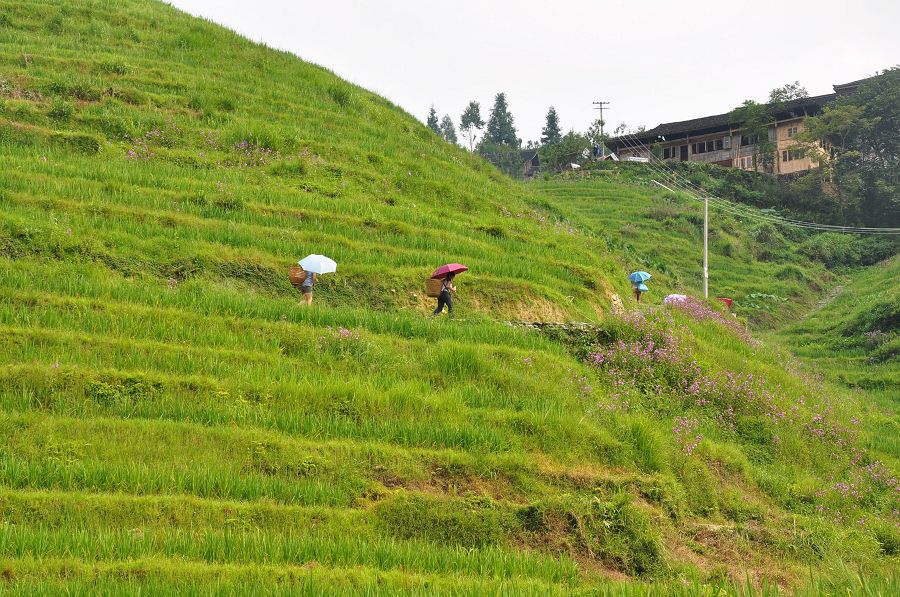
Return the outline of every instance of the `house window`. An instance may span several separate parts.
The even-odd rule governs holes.
[[[663,157],[664,159],[668,159],[672,157],[670,147],[669,149],[668,147],[663,149]]]
[[[758,143],[758,135],[749,136],[741,135],[741,146],[754,145]]]
[[[715,140],[715,150],[722,150],[724,145],[722,138],[717,140]]]
[[[787,130],[787,137],[790,138],[798,134],[798,127],[789,127]]]
[[[788,150],[782,150],[782,161],[784,162],[802,159],[804,156],[803,150],[799,149],[792,149]]]

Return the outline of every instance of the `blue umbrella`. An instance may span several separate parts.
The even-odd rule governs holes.
[[[647,286],[645,285],[646,284],[640,283],[637,287],[638,290],[642,292],[646,292],[649,290]]]
[[[642,271],[636,271],[629,275],[628,279],[632,282],[637,283],[642,283],[648,280],[652,277],[649,273]]]

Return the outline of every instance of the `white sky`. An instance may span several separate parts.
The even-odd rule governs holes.
[[[456,124],[468,100],[480,100],[485,121],[496,93],[504,90],[521,139],[538,139],[549,105],[556,106],[563,128],[584,131],[598,114],[590,103],[596,99],[612,102],[605,116],[608,132],[623,121],[634,127],[727,112],[745,99],[764,100],[771,89],[799,79],[812,95],[831,92],[831,85],[859,79],[900,63],[900,0],[680,0],[573,0],[564,2],[464,0],[440,3],[429,0],[170,0],[174,6],[227,26],[249,38],[294,53],[386,97],[424,121],[432,103],[440,116],[448,112]]]

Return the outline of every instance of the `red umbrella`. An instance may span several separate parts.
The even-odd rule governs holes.
[[[456,263],[442,265],[434,271],[431,277],[433,279],[440,279],[445,277],[450,274],[457,274],[468,270],[468,267],[464,265]]]

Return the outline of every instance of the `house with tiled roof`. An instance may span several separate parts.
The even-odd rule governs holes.
[[[620,159],[657,157],[665,161],[690,161],[711,163],[723,166],[753,170],[757,168],[753,158],[758,140],[744,135],[741,126],[733,121],[730,112],[688,120],[661,124],[651,129],[610,139],[606,144]],[[803,128],[803,118],[820,113],[824,106],[842,94],[851,93],[868,78],[857,81],[833,86],[834,93],[791,100],[777,105],[769,104],[772,121],[768,128],[769,139],[776,147],[775,159],[767,171],[772,174],[785,175],[800,173],[815,167],[816,162],[797,146],[795,137]]]

